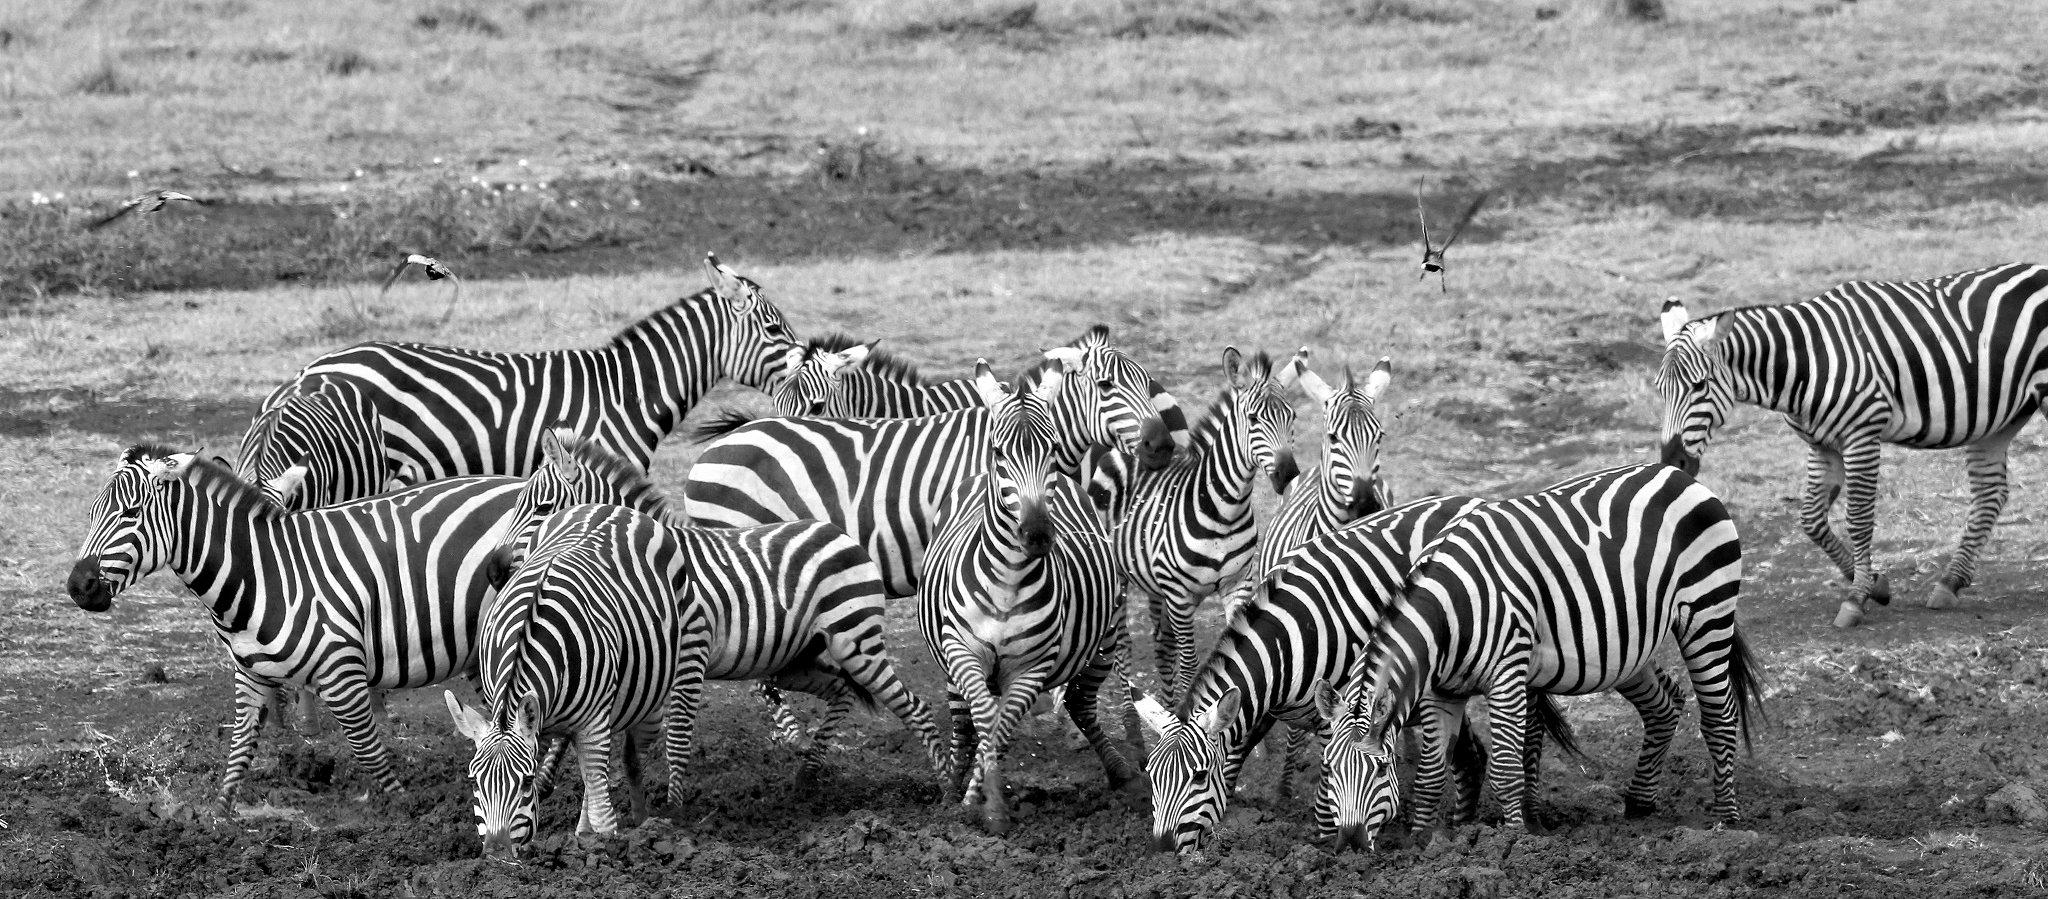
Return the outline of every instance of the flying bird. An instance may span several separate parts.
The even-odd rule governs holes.
[[[174,190],[156,190],[127,200],[113,212],[87,225],[87,230],[97,230],[131,213],[147,214],[158,212],[170,203],[176,201],[190,202],[200,205],[206,205],[210,202]]]
[[[421,267],[429,281],[436,281],[445,279],[451,281],[453,289],[450,302],[440,321],[443,325],[451,318],[461,292],[461,282],[445,264],[435,258],[415,253],[406,255],[387,277],[380,289],[380,298],[409,269],[415,266]]]
[[[1483,191],[1475,197],[1454,224],[1443,244],[1439,246],[1432,246],[1426,209],[1423,202],[1422,184],[1418,182],[1417,193],[1418,213],[1421,220],[1423,251],[1420,277],[1424,278],[1431,273],[1439,274],[1441,291],[1447,292],[1444,271],[1446,254],[1491,195],[1489,191]]]

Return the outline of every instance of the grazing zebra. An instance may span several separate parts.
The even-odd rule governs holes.
[[[927,704],[899,680],[885,641],[885,598],[880,575],[864,549],[836,525],[811,520],[734,529],[689,527],[664,494],[628,461],[563,429],[543,433],[543,463],[528,476],[500,545],[510,556],[552,511],[577,501],[623,505],[663,521],[673,530],[688,563],[687,585],[706,607],[711,624],[710,656],[705,676],[719,680],[763,679],[771,684],[820,696],[829,706],[798,776],[815,776],[834,733],[855,704],[885,707],[921,736],[935,770],[943,777],[951,770],[946,749]]]
[[[1249,602],[1236,609],[1175,713],[1159,708],[1146,721],[1157,737],[1147,764],[1153,799],[1153,846],[1162,851],[1195,850],[1222,817],[1248,754],[1277,722],[1290,724],[1290,733],[1312,732],[1325,724],[1316,700],[1317,684],[1340,679],[1353,659],[1361,656],[1385,606],[1397,599],[1412,558],[1452,520],[1482,501],[1471,497],[1434,497],[1375,514],[1339,532],[1309,541],[1269,572]],[[1571,739],[1545,697],[1538,710],[1551,709],[1545,726],[1567,747]]]
[[[1662,318],[1666,347],[1656,381],[1663,400],[1664,460],[1695,475],[1705,445],[1734,402],[1752,403],[1780,412],[1809,449],[1801,510],[1801,525],[1854,587],[1834,621],[1839,628],[1859,624],[1870,600],[1890,602],[1887,578],[1874,570],[1871,551],[1881,443],[1924,449],[1965,448],[1972,500],[1958,547],[1928,600],[1929,608],[1948,608],[1973,581],[1976,563],[2009,493],[2007,458],[2010,442],[2039,409],[2048,379],[2048,267],[2016,263],[1919,281],[1845,282],[1806,302],[1739,308],[1691,320],[1676,299],[1666,303]],[[1830,523],[1830,509],[1846,493],[1846,536]]]
[[[460,475],[525,475],[538,460],[539,432],[559,424],[591,436],[644,468],[658,446],[712,385],[724,377],[764,390],[777,385],[801,351],[777,308],[762,296],[759,286],[707,256],[706,266],[715,287],[677,301],[620,332],[603,348],[530,353],[503,353],[406,343],[370,342],[330,353],[309,365],[265,400],[265,410],[293,394],[331,383],[349,384],[380,415],[391,469],[422,481]]]
[[[239,475],[257,486],[282,509],[295,511],[332,505],[381,493],[418,479],[392,473],[385,457],[381,415],[348,386],[330,382],[308,393],[287,395],[259,415],[244,438],[236,468]]]
[[[1613,469],[1571,479],[1531,495],[1476,505],[1447,526],[1422,553],[1402,597],[1387,610],[1347,686],[1349,697],[1326,745],[1323,805],[1339,828],[1372,838],[1398,811],[1386,749],[1393,725],[1419,703],[1421,741],[1410,826],[1419,831],[1432,827],[1445,778],[1447,739],[1470,695],[1485,695],[1493,740],[1488,759],[1488,782],[1501,804],[1506,828],[1523,828],[1525,705],[1531,691],[1567,696],[1616,690],[1636,707],[1646,726],[1642,750],[1625,798],[1628,816],[1647,815],[1656,805],[1663,763],[1680,714],[1651,657],[1669,634],[1688,668],[1713,772],[1713,812],[1724,822],[1739,820],[1733,775],[1738,731],[1747,743],[1750,717],[1760,697],[1758,673],[1735,620],[1742,573],[1739,537],[1724,505],[1713,493],[1677,468],[1651,464]]]
[[[220,800],[228,810],[252,760],[264,705],[282,683],[310,686],[333,712],[365,773],[386,790],[402,786],[371,710],[371,690],[428,686],[471,669],[476,622],[490,590],[481,572],[496,531],[505,525],[522,482],[505,476],[451,479],[332,507],[288,514],[217,461],[143,445],[128,450],[92,507],[94,522],[66,584],[79,608],[103,613],[123,589],[157,570],[168,568],[209,608],[219,636],[236,662],[237,708]]]
[[[1056,491],[1079,489],[1055,470],[1058,439],[1051,406],[1064,383],[1082,380],[1042,366],[1018,378],[1015,393],[1006,393],[983,362],[977,366],[977,384],[986,404],[986,471],[969,480],[949,504],[931,546],[919,608],[919,625],[936,661],[947,671],[949,709],[953,719],[955,769],[964,806],[979,805],[986,828],[1000,836],[1011,827],[999,764],[1016,728],[1044,689],[1066,684],[1062,705],[1103,762],[1113,788],[1137,776],[1099,725],[1096,705],[1098,689],[1114,670],[1124,631],[1123,579],[1101,534],[1071,528],[1052,507]]]
[[[1235,347],[1226,347],[1221,356],[1228,386],[1191,433],[1189,451],[1161,471],[1132,471],[1128,458],[1116,453],[1105,454],[1094,478],[1122,481],[1119,504],[1108,512],[1114,523],[1111,542],[1117,564],[1148,601],[1159,668],[1170,696],[1182,695],[1195,672],[1194,615],[1200,600],[1243,569],[1251,557],[1257,536],[1251,505],[1255,475],[1264,470],[1277,492],[1284,492],[1296,471],[1291,446],[1295,410],[1279,394],[1295,381],[1300,356],[1275,367],[1262,351],[1246,361]]]
[[[539,739],[564,738],[576,748],[584,789],[577,833],[613,833],[617,828],[608,778],[614,738],[627,737],[627,773],[636,816],[646,813],[633,746],[666,745],[670,802],[680,802],[710,650],[712,624],[706,606],[690,586],[689,554],[675,532],[653,517],[613,505],[587,504],[567,508],[541,524],[531,552],[481,618],[478,645],[483,710],[462,706],[450,690],[445,699],[458,731],[477,744],[470,765],[478,827],[486,856],[514,859],[533,835]]]
[[[687,514],[697,525],[735,527],[804,519],[831,521],[862,541],[882,571],[891,596],[907,596],[918,590],[920,564],[935,527],[938,506],[986,467],[989,409],[981,407],[921,418],[896,420],[762,419],[744,424],[707,445],[689,472],[684,494]],[[1109,344],[1107,329],[1097,326],[1071,346],[1050,350],[1038,371],[1027,374],[1035,380],[1050,366],[1071,365],[1076,371],[1049,410],[1055,433],[1055,468],[1074,473],[1091,445],[1113,442],[1138,452],[1142,464],[1156,468],[1169,463],[1177,441],[1161,411],[1177,405],[1138,363]]]

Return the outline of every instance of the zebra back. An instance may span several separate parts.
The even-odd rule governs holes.
[[[528,353],[503,353],[409,343],[371,342],[330,353],[313,362],[265,401],[266,410],[293,391],[306,391],[327,383],[349,384],[382,416],[387,453],[396,464],[411,466],[421,480],[476,474],[524,475],[538,462],[540,432],[558,424],[594,438],[644,468],[654,451],[711,386],[725,377],[762,390],[776,386],[802,351],[779,312],[754,283],[707,258],[714,288],[677,301],[619,332],[602,348]]]
[[[802,360],[774,394],[775,408],[779,415],[833,418],[911,418],[976,407],[980,402],[970,377],[929,383],[920,375],[915,365],[886,351],[874,349],[875,342],[860,343],[838,333],[808,340]]]
[[[382,416],[351,387],[331,382],[306,393],[293,392],[257,416],[243,440],[236,469],[239,476],[259,486],[272,501],[288,511],[315,508],[372,496],[401,485],[402,478],[393,474],[385,454]]]
[[[1154,799],[1154,837],[1164,848],[1194,849],[1221,818],[1246,755],[1276,722],[1316,722],[1315,685],[1339,680],[1352,660],[1362,655],[1385,607],[1398,598],[1412,559],[1444,527],[1481,502],[1470,496],[1431,497],[1372,515],[1344,529],[1310,540],[1287,555],[1261,580],[1251,600],[1234,611],[1176,711],[1154,724],[1160,731],[1147,766]]]

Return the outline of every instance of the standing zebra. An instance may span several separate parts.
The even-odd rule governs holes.
[[[464,707],[450,690],[445,699],[458,730],[477,744],[469,768],[485,855],[514,859],[533,834],[539,738],[564,737],[576,748],[584,789],[577,833],[614,833],[618,826],[608,791],[613,739],[627,737],[627,773],[636,816],[645,812],[634,746],[666,745],[670,802],[681,802],[711,640],[710,615],[689,584],[688,554],[673,531],[655,518],[616,506],[585,503],[564,510],[541,525],[531,552],[481,618],[478,650],[483,711]]]
[[[874,349],[874,342],[859,343],[839,333],[808,341],[804,357],[774,395],[777,414],[829,418],[913,418],[978,407],[980,400],[971,377],[931,382],[922,377],[915,365],[886,351]]]
[[[1972,500],[1958,547],[1928,600],[1929,608],[1949,608],[1974,578],[1976,562],[2009,493],[2007,459],[2010,442],[2039,409],[2048,379],[2048,267],[2016,263],[1919,281],[1846,282],[1802,303],[1741,307],[1690,321],[1682,304],[1667,301],[1662,318],[1666,348],[1656,380],[1663,402],[1664,460],[1696,475],[1700,454],[1734,402],[1754,403],[1779,412],[1809,448],[1801,511],[1802,526],[1854,587],[1834,619],[1838,628],[1859,625],[1869,601],[1890,602],[1889,582],[1874,568],[1871,549],[1881,443],[1924,449],[1966,448]],[[1846,493],[1846,538],[1830,523],[1830,507]]]
[[[81,609],[104,612],[123,589],[157,570],[168,568],[208,606],[219,636],[236,662],[237,708],[220,798],[228,810],[252,760],[264,705],[281,683],[310,686],[333,712],[365,773],[387,791],[402,786],[371,710],[371,690],[428,686],[470,670],[477,619],[491,589],[481,574],[496,531],[505,525],[522,482],[505,476],[451,479],[337,506],[289,514],[215,461],[148,445],[129,449],[92,506],[93,524],[67,582],[67,592]]]
[[[1221,356],[1228,386],[1191,432],[1189,451],[1158,472],[1133,471],[1129,458],[1117,453],[1105,454],[1094,480],[1109,478],[1128,484],[1116,492],[1122,497],[1108,515],[1114,523],[1111,540],[1116,563],[1148,601],[1159,668],[1170,697],[1183,694],[1195,673],[1194,615],[1201,600],[1243,569],[1251,557],[1257,537],[1251,506],[1255,475],[1265,471],[1277,493],[1284,493],[1296,471],[1291,446],[1295,410],[1279,394],[1293,383],[1299,370],[1299,356],[1275,368],[1263,351],[1246,361],[1235,347],[1226,347]]]
[[[1000,836],[1011,827],[999,764],[1016,728],[1043,690],[1066,683],[1062,705],[1105,765],[1113,789],[1137,776],[1098,724],[1096,699],[1099,688],[1115,669],[1114,655],[1124,636],[1123,579],[1102,536],[1072,527],[1051,507],[1056,491],[1079,489],[1055,470],[1057,440],[1051,406],[1063,383],[1080,380],[1042,366],[1018,378],[1015,393],[1005,393],[983,362],[977,366],[977,384],[987,405],[986,472],[969,479],[948,505],[931,546],[919,608],[919,625],[934,657],[946,671],[949,709],[954,723],[954,759],[963,805],[980,807],[987,828]]]
[[[327,383],[308,393],[286,395],[256,418],[243,441],[236,468],[239,475],[257,486],[282,509],[295,511],[332,505],[381,493],[417,479],[392,472],[385,454],[381,415],[349,386],[339,383]]]
[[[1669,634],[1689,670],[1713,771],[1714,813],[1724,822],[1739,820],[1733,777],[1737,735],[1748,741],[1750,716],[1760,696],[1757,673],[1736,620],[1742,556],[1737,532],[1722,501],[1691,477],[1666,465],[1639,465],[1584,475],[1523,497],[1479,504],[1457,518],[1422,552],[1403,596],[1387,610],[1347,685],[1342,720],[1333,723],[1318,806],[1340,830],[1371,839],[1398,811],[1389,750],[1392,730],[1418,702],[1422,741],[1410,825],[1418,831],[1432,827],[1445,780],[1448,739],[1470,695],[1486,696],[1493,741],[1488,760],[1488,782],[1502,806],[1505,828],[1524,827],[1526,705],[1530,691],[1575,696],[1615,689],[1636,707],[1646,726],[1642,750],[1625,798],[1631,818],[1655,809],[1665,754],[1678,724],[1679,711],[1651,655]]]
[[[1261,539],[1250,578],[1242,582],[1247,588],[1257,586],[1258,576],[1271,570],[1280,558],[1310,539],[1327,534],[1391,506],[1391,494],[1380,475],[1380,451],[1385,431],[1377,411],[1377,401],[1391,381],[1390,359],[1382,358],[1363,383],[1358,382],[1347,367],[1343,389],[1334,388],[1306,366],[1307,347],[1297,353],[1297,382],[1324,410],[1323,462],[1304,471],[1269,523]]]
[[[1207,660],[1173,714],[1161,708],[1146,721],[1157,737],[1147,765],[1153,800],[1153,846],[1162,851],[1197,849],[1222,816],[1248,754],[1277,722],[1290,725],[1290,735],[1318,730],[1326,723],[1317,699],[1317,684],[1338,680],[1364,651],[1386,605],[1397,599],[1412,560],[1444,527],[1482,501],[1456,495],[1421,500],[1373,515],[1339,532],[1308,541],[1263,577],[1251,600],[1235,609]],[[1562,745],[1573,745],[1548,697],[1538,697],[1539,718]],[[1291,777],[1292,753],[1282,779]]]
[[[798,774],[803,779],[817,774],[835,730],[856,704],[885,707],[921,736],[935,770],[945,777],[951,767],[928,705],[898,679],[885,639],[885,595],[879,572],[862,547],[837,526],[814,520],[733,529],[689,527],[665,495],[628,461],[563,429],[543,435],[544,460],[526,480],[500,545],[511,557],[550,513],[573,502],[600,502],[624,506],[663,521],[681,544],[687,563],[686,583],[693,596],[705,605],[711,630],[706,677],[719,680],[764,679],[773,685],[819,695],[830,707]]]
[[[558,424],[592,436],[644,468],[657,447],[706,392],[723,377],[765,390],[777,385],[801,350],[776,307],[762,296],[759,286],[707,256],[706,267],[715,287],[677,301],[618,333],[603,348],[529,353],[502,353],[408,343],[371,342],[330,353],[313,362],[265,400],[266,410],[293,394],[333,383],[348,384],[382,417],[385,449],[393,469],[423,481],[459,475],[524,475],[538,460],[539,433]]]
[[[858,420],[771,418],[745,423],[706,446],[690,470],[685,490],[686,511],[692,521],[705,526],[734,527],[807,519],[834,522],[863,543],[881,569],[892,597],[917,592],[921,562],[936,525],[938,507],[986,467],[990,410],[980,407],[916,419]],[[1113,442],[1139,453],[1142,463],[1161,468],[1170,460],[1176,440],[1160,410],[1177,405],[1138,363],[1109,344],[1107,330],[1097,326],[1073,345],[1047,351],[1048,360],[1026,376],[1036,381],[1051,366],[1069,365],[1076,369],[1051,406],[1055,465],[1061,472],[1076,472],[1089,446]]]

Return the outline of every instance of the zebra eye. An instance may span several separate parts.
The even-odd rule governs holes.
[[[128,519],[138,518],[142,508],[140,504],[125,508],[118,513],[121,518]]]

